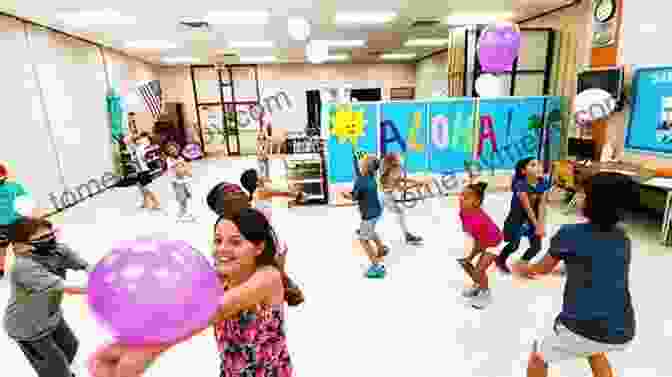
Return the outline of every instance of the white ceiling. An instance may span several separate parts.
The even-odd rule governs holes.
[[[426,0],[410,0],[333,0],[283,0],[281,6],[279,1],[257,0],[253,3],[204,0],[174,1],[154,1],[118,0],[114,2],[99,0],[0,0],[0,10],[116,49],[122,50],[131,55],[159,64],[162,58],[189,56],[200,58],[203,63],[214,63],[217,54],[227,50],[229,41],[244,41],[271,40],[275,42],[275,48],[238,49],[240,56],[262,56],[275,55],[279,62],[304,62],[305,42],[292,41],[287,32],[287,16],[304,16],[312,23],[311,38],[328,40],[359,39],[368,41],[366,48],[330,50],[330,53],[351,53],[354,61],[368,61],[377,60],[376,52],[397,53],[413,52],[422,57],[432,52],[433,48],[403,48],[403,42],[412,38],[446,38],[449,29],[447,25],[425,29],[410,29],[411,23],[420,18],[441,18],[453,14],[482,12],[487,13],[513,12],[515,19],[521,19],[564,4],[569,0],[452,0],[448,1]],[[263,26],[214,26],[210,32],[196,32],[185,30],[177,24],[185,18],[203,18],[209,11],[227,11],[269,10],[271,14],[270,22]],[[138,20],[135,25],[112,26],[100,25],[78,30],[64,25],[54,15],[67,11],[112,9],[126,16],[133,16]],[[399,15],[394,22],[386,25],[347,27],[334,25],[333,18],[337,11],[394,11]],[[131,50],[124,48],[124,43],[138,40],[157,40],[175,42],[179,48],[161,51],[149,51]]]

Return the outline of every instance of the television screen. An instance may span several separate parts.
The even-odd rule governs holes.
[[[615,69],[599,70],[591,70],[582,72],[578,76],[577,93],[580,93],[585,90],[593,88],[603,89],[612,95],[616,101],[616,110],[621,111],[623,104],[623,83],[624,73],[622,68],[613,68]]]

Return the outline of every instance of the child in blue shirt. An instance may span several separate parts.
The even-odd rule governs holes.
[[[367,277],[372,278],[382,278],[385,274],[385,269],[382,263],[384,257],[389,249],[385,247],[375,229],[377,223],[382,215],[382,205],[379,197],[378,188],[375,175],[380,166],[379,160],[373,156],[364,156],[360,161],[359,167],[360,173],[355,182],[352,193],[346,193],[345,196],[358,203],[361,216],[361,221],[358,236],[361,244],[366,253],[369,258],[371,265],[367,273]],[[376,248],[372,246],[371,241],[375,244]]]
[[[549,363],[579,358],[588,358],[594,376],[605,377],[613,375],[605,353],[626,349],[634,338],[636,324],[629,286],[632,242],[624,230],[618,225],[627,200],[638,200],[637,186],[629,177],[615,173],[600,173],[590,178],[585,188],[584,215],[590,222],[564,225],[551,240],[550,250],[543,260],[533,265],[523,264],[514,265],[514,272],[527,276],[551,273],[560,260],[564,262],[567,275],[562,310],[555,320],[554,329],[555,334],[536,342],[529,360],[527,376],[536,377],[546,377]]]
[[[29,195],[21,184],[8,181],[8,168],[4,165],[0,163],[0,277],[4,276],[4,262],[6,249],[9,243],[7,238],[8,236],[9,227],[20,219],[21,215],[16,211],[16,202],[17,198]]]
[[[547,202],[547,192],[551,186],[549,180],[543,177],[542,167],[539,161],[532,157],[528,157],[517,162],[514,176],[512,180],[512,196],[510,210],[503,227],[504,239],[507,243],[496,260],[496,266],[503,272],[510,272],[506,264],[507,258],[519,248],[521,238],[525,235],[529,240],[530,246],[522,256],[522,260],[528,262],[541,251],[542,241],[544,236],[545,214]]]

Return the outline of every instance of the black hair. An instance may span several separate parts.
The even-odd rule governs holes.
[[[477,182],[479,183],[470,184],[466,186],[466,188],[473,192],[478,196],[479,202],[480,203],[482,203],[484,198],[486,188],[487,188],[488,184],[484,182]]]
[[[41,228],[47,228],[53,231],[53,224],[48,220],[41,218],[36,218],[22,217],[21,219],[9,226],[8,233],[8,239],[10,242],[23,243],[29,242],[34,234]]]
[[[601,172],[590,177],[584,186],[585,197],[583,212],[584,216],[601,231],[608,231],[613,230],[617,223],[621,221],[626,208],[639,201],[639,187],[631,178],[622,174],[611,172]]]
[[[517,181],[521,179],[525,178],[525,170],[528,164],[536,158],[533,157],[527,157],[518,161],[515,166],[514,171],[514,175],[513,175],[511,187],[512,191],[514,190],[514,186]]]
[[[258,186],[258,172],[254,169],[248,169],[243,172],[240,179],[240,182],[243,188],[247,189],[249,196],[249,200],[251,201]]]
[[[237,213],[230,217],[226,216],[220,216],[215,223],[215,228],[222,220],[229,220],[235,224],[243,237],[248,241],[255,245],[264,244],[264,248],[261,254],[256,257],[255,262],[257,267],[268,266],[272,266],[280,270],[276,257],[278,247],[274,230],[263,213],[251,208],[243,208]]]
[[[237,184],[226,182],[221,182],[212,188],[208,193],[206,197],[206,202],[209,208],[219,216],[230,216],[230,214],[239,212],[240,208],[249,207],[250,203],[249,197]]]

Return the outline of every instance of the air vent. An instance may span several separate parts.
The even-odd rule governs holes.
[[[196,30],[209,30],[210,28],[210,24],[204,21],[182,21],[184,22],[180,22],[180,25],[186,28]]]
[[[442,23],[440,19],[431,18],[433,19],[418,19],[413,22],[410,27],[413,28],[428,28],[436,26]]]

